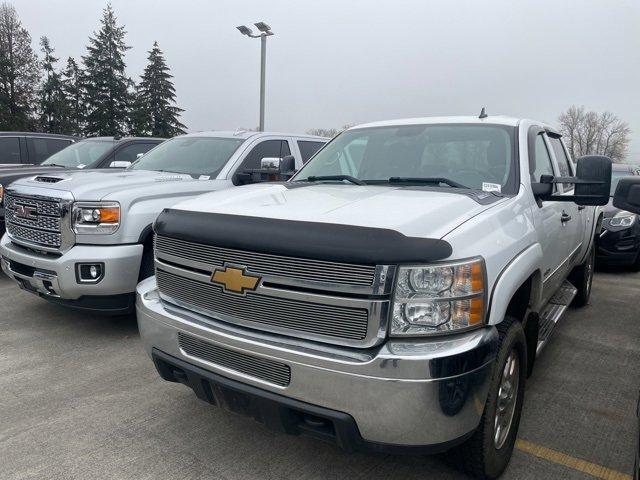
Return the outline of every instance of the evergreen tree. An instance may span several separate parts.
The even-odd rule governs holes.
[[[69,57],[65,68],[61,74],[62,89],[65,102],[65,109],[63,121],[63,130],[72,134],[81,135],[83,131],[85,110],[83,99],[84,92],[83,87],[83,73],[73,57]]]
[[[87,49],[87,55],[83,57],[85,69],[85,102],[87,114],[86,118],[85,133],[91,135],[122,135],[126,132],[128,124],[128,112],[131,101],[131,95],[129,89],[131,81],[125,74],[124,54],[129,48],[124,41],[125,31],[123,26],[118,26],[116,17],[110,3],[103,12],[100,30],[90,37]]]
[[[3,2],[0,6],[0,130],[32,130],[37,126],[34,117],[34,105],[36,105],[37,89],[39,78],[39,66],[37,57],[31,46],[31,38],[28,32],[22,25],[13,6]]]
[[[169,68],[156,41],[153,46],[149,52],[148,63],[141,77],[141,81],[136,89],[135,100],[131,119],[134,132],[138,135],[148,135],[162,137],[171,137],[185,133],[185,126],[179,120],[180,114],[183,110],[175,105],[176,94]]]
[[[41,50],[44,55],[42,66],[44,77],[40,92],[39,108],[40,114],[40,127],[42,131],[52,133],[65,133],[63,124],[66,113],[66,102],[62,86],[60,75],[55,68],[58,58],[53,56],[54,49],[51,47],[49,39],[45,36],[40,39]]]

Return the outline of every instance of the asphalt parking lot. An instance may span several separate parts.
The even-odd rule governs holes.
[[[98,318],[53,306],[19,289],[0,273],[0,478],[5,479],[51,478],[212,479],[384,479],[467,478],[448,465],[442,458],[349,454],[315,440],[272,433],[251,420],[229,414],[201,402],[186,387],[161,381],[140,345],[135,318]],[[631,479],[636,430],[635,408],[640,382],[640,317],[637,304],[640,297],[640,273],[599,272],[595,279],[591,306],[570,312],[556,331],[554,339],[542,353],[533,376],[529,379],[517,448],[504,479],[585,478]]]

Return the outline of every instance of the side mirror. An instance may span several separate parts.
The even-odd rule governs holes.
[[[277,157],[266,157],[261,159],[261,165],[260,169],[263,170],[280,171],[281,158]]]
[[[575,183],[575,191],[576,203],[579,205],[587,205],[592,206],[605,205],[609,202],[611,185],[612,163],[608,156],[585,156],[578,159],[576,175],[579,182]]]
[[[576,177],[555,177],[551,175],[542,175],[539,183],[532,183],[532,189],[535,197],[541,200],[548,200],[568,202],[574,202],[579,205],[590,206],[606,205],[609,200],[611,184],[611,160],[606,156],[582,156],[577,163]],[[575,184],[575,190],[574,195],[553,195],[553,184],[564,183]]]
[[[287,155],[281,159],[279,171],[281,176],[286,176],[288,179],[296,173],[295,162],[295,157],[292,155]]]
[[[130,166],[131,164],[131,162],[127,161],[121,161],[115,160],[117,161],[112,161],[109,165],[110,168],[126,168]]]
[[[628,211],[633,213],[640,214],[640,178],[632,177],[620,179],[613,198],[613,206],[622,210]]]

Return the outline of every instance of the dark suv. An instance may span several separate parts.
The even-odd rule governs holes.
[[[35,165],[39,164],[53,154],[65,148],[73,143],[78,138],[66,135],[26,132],[0,132],[0,166],[30,164]]]
[[[130,137],[125,138],[103,137],[95,137],[78,141],[66,148],[52,155],[39,165],[15,165],[11,167],[0,166],[0,236],[5,232],[4,215],[4,206],[2,200],[3,188],[19,178],[45,174],[65,169],[125,168],[135,161],[138,157],[165,140],[160,138]]]
[[[597,260],[599,264],[611,265],[630,266],[633,270],[640,271],[640,219],[639,215],[616,208],[611,201],[603,209],[603,214],[602,232],[598,240]],[[640,175],[640,166],[624,164],[612,164],[611,194],[613,195],[620,179],[626,177]]]

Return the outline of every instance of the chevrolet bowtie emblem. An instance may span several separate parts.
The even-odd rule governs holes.
[[[214,271],[211,277],[212,282],[222,286],[224,292],[230,292],[244,295],[247,290],[255,290],[260,280],[260,277],[245,273],[245,267],[239,267],[225,266],[221,269],[218,269]]]

